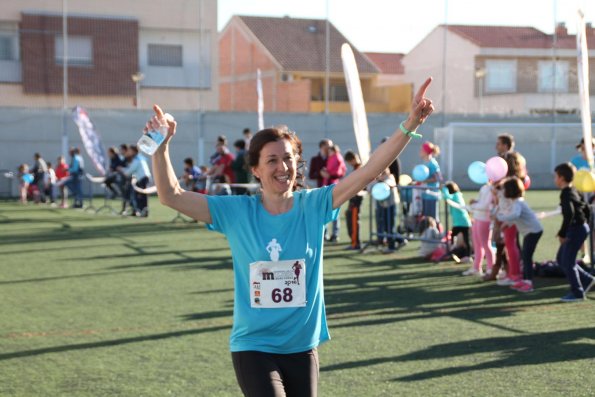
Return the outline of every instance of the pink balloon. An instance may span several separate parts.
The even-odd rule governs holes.
[[[524,181],[524,186],[525,190],[529,189],[529,188],[531,184],[531,180],[529,176],[530,175],[526,175]]]
[[[489,179],[495,182],[505,177],[508,171],[508,166],[505,160],[499,156],[495,156],[491,158],[486,162],[486,172]]]

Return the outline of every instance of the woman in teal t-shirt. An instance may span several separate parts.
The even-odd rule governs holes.
[[[176,121],[166,118],[158,105],[154,106],[155,114],[145,126],[145,132],[167,125],[168,131],[166,139],[153,156],[153,171],[160,202],[198,221],[205,222],[210,229],[226,234],[231,250],[234,269],[234,322],[230,338],[230,347],[236,377],[244,395],[261,397],[280,395],[317,396],[318,365],[317,346],[330,338],[327,328],[323,295],[322,258],[325,225],[337,217],[340,206],[360,191],[379,175],[401,152],[419,127],[434,110],[432,102],[424,96],[431,81],[430,77],[420,88],[414,99],[409,116],[389,139],[377,149],[366,164],[334,185],[309,190],[301,189],[303,162],[301,141],[294,133],[282,128],[272,128],[259,131],[251,140],[248,156],[250,170],[261,186],[261,194],[253,196],[209,196],[181,189],[169,158],[169,143],[176,131]]]

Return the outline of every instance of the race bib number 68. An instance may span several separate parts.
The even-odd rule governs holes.
[[[256,308],[275,308],[302,307],[306,305],[306,268],[304,259],[295,259],[297,260],[274,261],[259,261],[250,264],[250,287],[251,307]]]

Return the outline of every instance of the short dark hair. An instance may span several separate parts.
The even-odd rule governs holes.
[[[184,163],[188,165],[193,166],[194,164],[193,159],[190,157],[188,157],[184,159]]]
[[[513,150],[514,148],[515,143],[513,135],[512,135],[508,133],[504,133],[500,135],[496,138],[509,148],[509,150]]]
[[[504,197],[512,199],[523,197],[525,189],[523,184],[519,178],[515,176],[513,176],[505,179],[502,185],[504,192]]]
[[[267,128],[256,133],[253,137],[249,146],[248,159],[248,165],[251,169],[258,165],[261,151],[266,144],[283,140],[287,140],[292,146],[294,153],[297,157],[296,182],[293,189],[296,190],[305,186],[304,179],[304,173],[305,163],[302,157],[302,142],[293,131],[289,130],[288,126],[281,125],[271,128]],[[255,179],[259,182],[261,181],[254,175]]]
[[[356,163],[361,164],[361,161],[358,154],[355,153],[351,150],[347,150],[344,155],[344,160],[348,162],[352,161],[356,161]]]
[[[573,181],[576,170],[575,166],[569,162],[565,162],[560,164],[555,167],[554,172],[559,176],[566,182],[569,183]]]
[[[222,143],[223,145],[227,145],[227,137],[224,135],[219,135],[217,138],[217,143]]]
[[[327,138],[323,139],[319,142],[319,148],[320,148],[325,145],[331,146],[332,145],[332,141],[329,139],[325,139]]]
[[[235,147],[242,150],[245,149],[246,144],[244,140],[240,139],[239,139],[234,142],[234,147]]]
[[[246,134],[251,133],[251,132],[250,128],[244,128],[243,131],[244,136]]]
[[[448,189],[449,193],[449,194],[453,194],[457,192],[460,192],[460,188],[459,187],[454,181],[449,181],[444,184],[444,186]]]

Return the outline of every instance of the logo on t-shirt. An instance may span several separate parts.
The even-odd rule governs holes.
[[[267,244],[266,249],[270,256],[270,260],[275,262],[279,260],[279,255],[282,250],[282,248],[275,238],[274,238]]]

